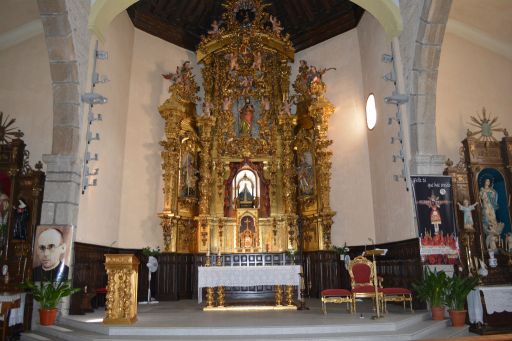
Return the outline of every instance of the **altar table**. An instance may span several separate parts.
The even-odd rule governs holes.
[[[300,273],[301,269],[299,265],[283,265],[279,266],[222,266],[198,267],[198,302],[202,303],[202,289],[207,288],[212,291],[214,287],[220,288],[237,286],[235,287],[264,286],[268,286],[275,285],[279,293],[281,285],[292,286],[296,286],[298,298],[300,298]]]
[[[469,293],[467,298],[469,319],[471,323],[484,323],[483,314],[484,313],[480,294],[482,292],[486,308],[487,314],[499,313],[504,311],[508,312],[512,312],[512,286],[508,285],[504,286],[481,286],[477,287]]]

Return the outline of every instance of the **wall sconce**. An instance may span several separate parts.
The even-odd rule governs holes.
[[[105,97],[97,93],[91,92],[90,93],[86,93],[82,95],[82,101],[90,105],[103,104],[107,103],[108,101],[109,100]]]
[[[366,118],[367,126],[369,130],[373,130],[376,124],[377,120],[377,113],[376,109],[375,98],[373,93],[370,93],[370,94],[367,99],[366,104]]]

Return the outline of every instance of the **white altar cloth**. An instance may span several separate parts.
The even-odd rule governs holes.
[[[288,285],[300,287],[300,265],[285,265],[281,266],[222,266],[198,267],[198,303],[202,302],[202,288],[223,286],[226,287],[244,287],[266,285]],[[300,297],[300,290],[297,290],[298,297]]]
[[[20,308],[11,309],[9,321],[9,327],[18,324],[23,324],[24,320],[23,318],[24,314],[24,310],[25,304],[26,293],[8,293],[4,292],[0,294],[0,302],[12,302],[16,300],[21,298],[20,303]]]
[[[492,314],[498,312],[512,312],[512,286],[509,285],[505,286],[481,286],[477,287],[470,292],[467,297],[468,303],[468,309],[469,319],[471,323],[483,323],[483,308],[480,296],[480,292],[483,293],[486,309],[488,314]]]

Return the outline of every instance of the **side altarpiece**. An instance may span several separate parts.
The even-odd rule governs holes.
[[[301,61],[298,75],[293,84],[294,94],[289,93],[291,68],[289,64],[294,58],[294,51],[288,36],[282,33],[282,28],[278,20],[264,11],[265,5],[259,0],[227,0],[224,5],[226,9],[221,21],[214,21],[208,35],[202,38],[197,51],[197,60],[202,66],[203,89],[202,113],[196,114],[200,89],[195,80],[190,63],[186,62],[174,72],[163,76],[171,81],[169,89],[170,96],[158,109],[165,122],[165,138],[162,142],[164,208],[160,215],[165,251],[181,253],[206,253],[281,252],[298,249],[298,225],[300,220],[304,251],[326,250],[331,248],[331,227],[334,214],[330,207],[329,198],[332,154],[328,148],[332,142],[327,137],[328,121],[335,108],[324,96],[326,89],[322,76],[327,70],[308,65],[306,61]]]

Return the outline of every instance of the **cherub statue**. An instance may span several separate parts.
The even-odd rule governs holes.
[[[279,35],[283,29],[279,20],[275,17],[271,15],[270,15],[269,19],[272,25],[272,31],[278,35]]]
[[[180,69],[178,65],[176,68],[176,72],[174,73],[170,72],[166,74],[162,74],[163,77],[173,83],[177,83],[181,80],[179,76],[180,76]]]
[[[220,23],[216,20],[214,20],[211,25],[212,29],[207,32],[210,35],[214,35],[218,33],[219,33],[220,29],[219,31]]]
[[[474,204],[470,205],[468,200],[464,198],[463,203],[464,204],[458,203],[456,204],[459,206],[459,210],[463,211],[464,217],[464,228],[465,230],[474,231],[474,223],[472,218],[472,214],[471,212],[476,208],[474,207],[480,203],[476,202]]]
[[[232,52],[230,53],[225,55],[225,59],[229,60],[229,63],[230,71],[234,71],[239,69],[238,60],[238,56],[236,53]]]
[[[254,54],[254,60],[252,66],[252,68],[256,70],[257,71],[261,71],[262,57],[262,55],[260,51],[256,51]]]
[[[269,99],[266,97],[264,97],[261,102],[264,110],[266,111],[270,110],[270,105],[271,107]]]
[[[248,76],[242,76],[240,80],[240,84],[242,88],[242,95],[248,95],[250,91],[252,88],[253,81],[252,77]]]
[[[223,99],[222,106],[223,111],[229,111],[231,110],[232,102],[231,98],[230,98],[227,96],[226,95]]]
[[[211,103],[207,101],[204,101],[202,107],[203,117],[210,117],[211,115],[211,111],[212,107],[213,107]]]
[[[294,102],[293,98],[291,98],[287,100],[284,100],[281,108],[282,112],[290,116],[292,115],[292,104],[294,104]]]

